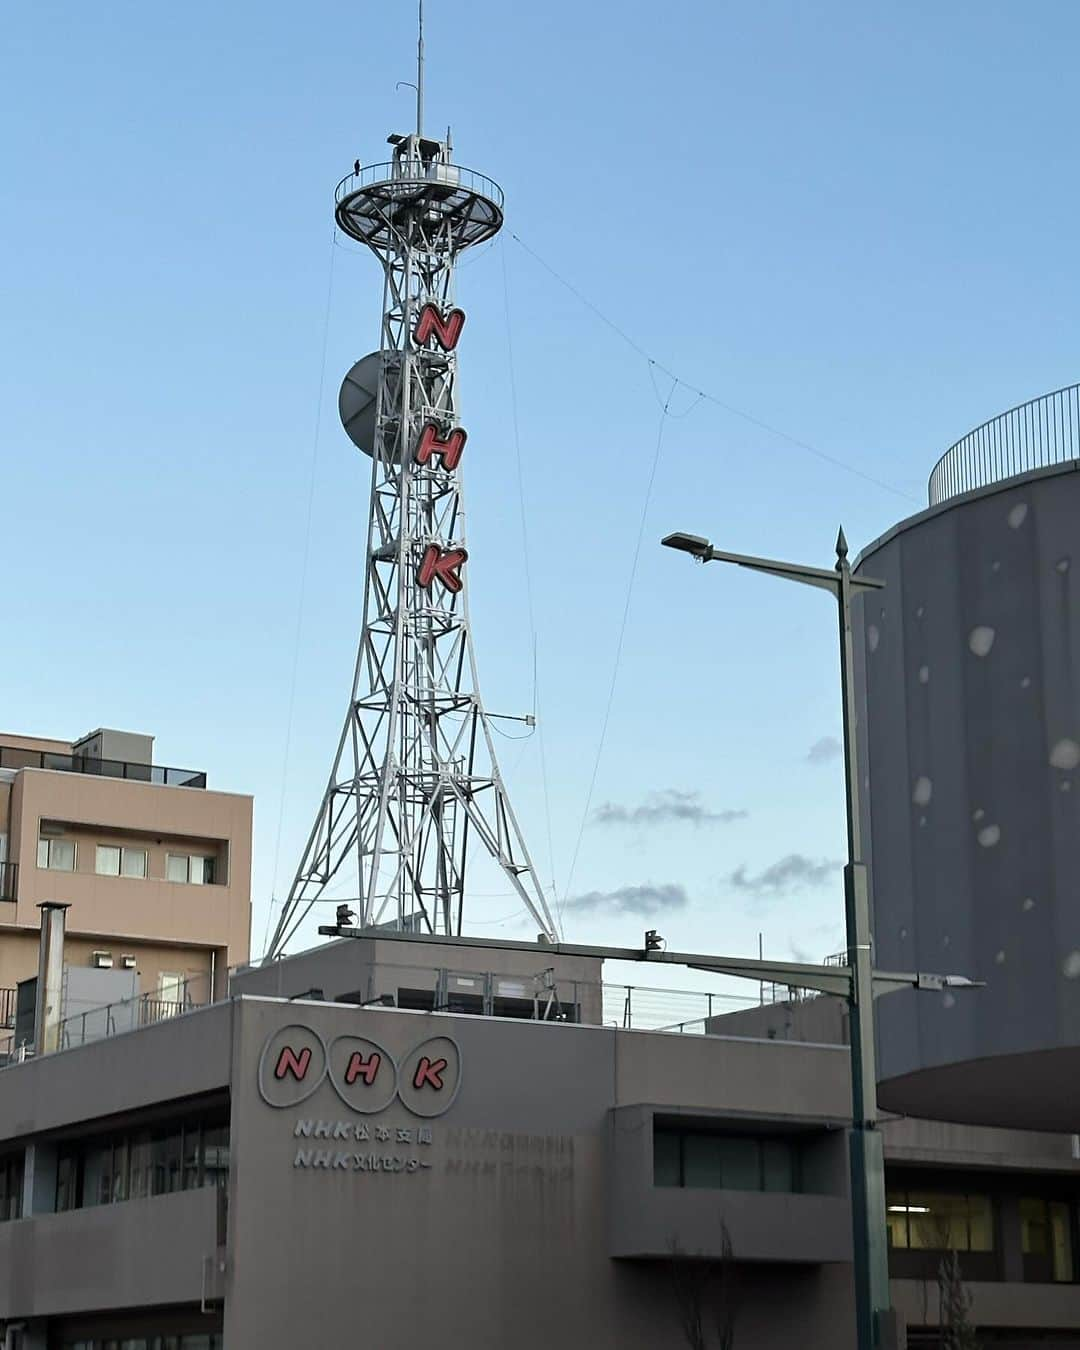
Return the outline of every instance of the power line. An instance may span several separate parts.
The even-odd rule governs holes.
[[[515,233],[511,232],[511,236],[517,244],[560,284],[576,298],[652,368],[665,375],[674,382],[726,412],[799,448],[821,460],[907,501],[920,502],[913,495],[731,404],[708,391],[699,388],[656,359],[569,280],[563,276]]]
[[[294,716],[302,623],[309,563],[318,448],[325,385],[326,365],[334,277],[335,229],[332,225],[330,256],[320,363],[320,371],[312,442],[305,530],[297,608],[286,732],[284,744],[280,795],[270,899],[262,949],[265,953],[269,937],[269,930],[275,906],[286,791]]]
[[[662,449],[665,426],[669,415],[670,400],[679,382],[673,378],[672,388],[662,406],[653,457],[644,498],[617,641],[608,695],[588,791],[563,896],[568,900],[594,792],[612,709],[638,565],[648,513]]]

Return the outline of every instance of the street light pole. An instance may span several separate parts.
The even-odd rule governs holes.
[[[857,728],[851,600],[855,593],[883,588],[881,580],[852,577],[846,538],[841,528],[836,545],[837,562],[833,571],[715,550],[705,538],[683,534],[667,535],[662,544],[691,554],[701,562],[723,561],[829,591],[838,601],[848,856],[844,871],[850,1036],[853,1116],[850,1143],[857,1334],[858,1350],[874,1350],[881,1345],[891,1304],[888,1277],[883,1148],[877,1120],[874,1015],[873,1001],[875,989],[870,926],[868,870],[862,855]]]

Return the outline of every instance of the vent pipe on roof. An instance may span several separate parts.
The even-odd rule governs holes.
[[[66,912],[70,905],[62,902],[46,901],[37,905],[41,912],[41,921],[35,1016],[35,1055],[41,1055],[56,1051],[59,1047],[62,1006]]]

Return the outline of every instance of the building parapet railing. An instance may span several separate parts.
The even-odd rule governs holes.
[[[65,1017],[60,1024],[59,1044],[61,1049],[68,1049],[167,1020],[209,1005],[213,1000],[209,976],[199,976],[179,982],[167,990],[141,993],[131,998],[96,1007],[92,1007]]]
[[[460,188],[493,201],[502,210],[505,196],[498,184],[483,174],[462,166],[440,162],[424,163],[417,160],[396,160],[362,167],[359,173],[349,174],[339,182],[335,191],[335,201],[338,205],[346,198],[366,187],[387,182],[400,182],[403,186],[412,183],[435,183],[448,188]]]
[[[0,769],[17,770],[28,768],[44,769],[149,783],[158,785],[206,788],[206,772],[127,761],[123,761],[66,753],[0,745]]]
[[[935,506],[963,493],[992,485],[1005,479],[1038,469],[1061,465],[1080,459],[1080,384],[1074,384],[1036,398],[1000,414],[969,432],[944,453],[931,472],[928,488],[929,505]]]

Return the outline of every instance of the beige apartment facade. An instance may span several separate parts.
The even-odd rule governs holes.
[[[66,969],[111,972],[87,1001],[107,1003],[117,996],[140,996],[160,1009],[204,1004],[226,992],[229,968],[246,962],[249,954],[252,797],[206,790],[206,774],[153,764],[153,737],[103,730],[75,742],[0,733],[0,1050],[13,1050],[19,984],[36,976],[42,901],[67,904]],[[71,988],[91,989],[83,976]],[[80,1005],[73,992],[71,1016]]]

